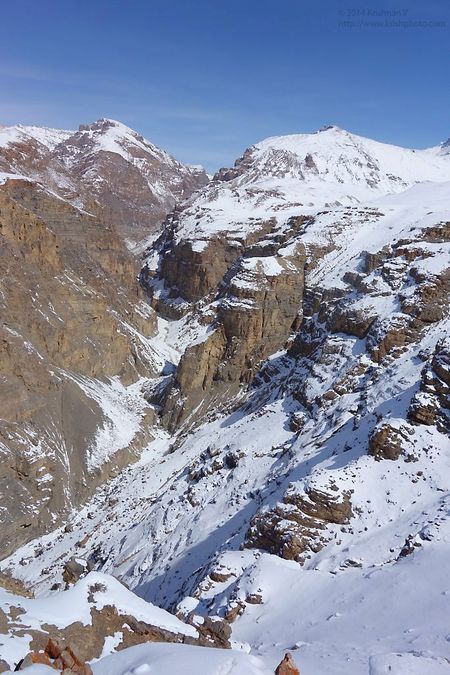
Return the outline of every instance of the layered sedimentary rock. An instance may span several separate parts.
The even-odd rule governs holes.
[[[141,281],[157,311],[170,318],[179,317],[189,311],[193,303],[199,320],[206,326],[202,336],[185,350],[167,393],[162,410],[162,418],[172,430],[195,409],[198,418],[205,395],[212,395],[218,403],[237,393],[239,385],[251,383],[258,366],[266,357],[284,346],[289,336],[301,323],[306,254],[303,244],[293,241],[309,219],[304,217],[294,218],[281,233],[274,220],[256,224],[245,239],[235,240],[223,234],[201,245],[188,241],[177,241],[177,218],[172,216],[169,227],[154,248],[157,254],[157,265],[154,269],[150,260],[141,271]]]
[[[0,484],[5,510],[2,514],[2,555],[48,527],[67,509],[82,502],[100,481],[135,456],[147,433],[139,440],[138,421],[146,412],[136,401],[135,422],[126,438],[115,437],[114,422],[105,411],[117,404],[118,391],[153,370],[144,342],[155,331],[156,319],[135,284],[136,262],[126,251],[118,236],[93,217],[83,213],[30,182],[12,180],[0,187],[1,276],[0,289],[2,320],[0,351],[0,370],[2,378],[2,419],[0,431],[2,463]],[[107,384],[112,378],[118,378],[112,386]]]
[[[311,552],[316,553],[325,546],[330,535],[327,536],[327,527],[331,524],[342,525],[348,523],[353,514],[349,493],[341,495],[312,488],[301,494],[292,489],[285,494],[282,502],[278,503],[274,509],[262,511],[256,514],[252,520],[245,541],[245,546],[249,548],[259,548],[289,560],[294,560],[302,563]]]

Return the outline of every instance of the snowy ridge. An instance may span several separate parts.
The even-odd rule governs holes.
[[[5,147],[12,144],[28,142],[31,139],[44,146],[48,151],[53,151],[59,143],[63,142],[69,138],[73,133],[72,131],[61,130],[44,127],[34,126],[26,126],[19,124],[12,126],[0,126],[0,147]]]
[[[160,161],[170,164],[181,166],[173,157],[166,152],[158,148],[150,142],[125,125],[117,121],[104,118],[91,125],[81,125],[79,130],[71,135],[67,140],[69,146],[74,145],[74,154],[78,150],[74,140],[80,141],[82,145],[92,143],[92,152],[110,152],[118,154],[128,161],[132,161],[133,157],[128,148],[132,145],[136,149],[150,154]],[[73,142],[70,138],[74,136]]]
[[[248,675],[272,675],[272,671],[265,665],[263,660],[258,657],[234,651],[222,650],[182,645],[147,644],[137,646],[102,659],[93,665],[94,675],[121,675],[128,673],[135,675],[146,675],[152,673],[164,674],[169,673],[182,673],[186,675]],[[441,675],[437,671],[434,675]]]

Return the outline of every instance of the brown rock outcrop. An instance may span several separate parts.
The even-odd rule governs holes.
[[[418,335],[418,331],[409,317],[402,315],[395,315],[384,320],[375,323],[369,333],[367,343],[367,347],[371,356],[376,362],[380,363],[389,355],[395,354],[398,350],[402,349],[416,340]]]
[[[375,428],[369,437],[369,445],[368,454],[372,456],[379,461],[383,459],[396,460],[401,456],[403,450],[402,447],[402,439],[398,429],[386,422],[379,427]]]
[[[231,627],[227,621],[222,620],[217,617],[211,618],[213,617],[206,616],[201,624],[196,626],[202,639],[202,644],[205,646],[215,646],[219,648],[227,649],[231,648],[230,640],[231,636]]]
[[[402,311],[412,316],[425,324],[440,322],[444,317],[449,303],[450,293],[450,268],[438,275],[425,275],[420,273],[416,270],[412,268],[411,273],[417,284],[415,292],[412,296],[407,296],[403,298],[401,303]]]
[[[446,242],[450,241],[450,221],[442,222],[431,227],[425,229],[423,233],[422,238],[424,241],[437,243]]]
[[[80,675],[91,675],[86,662],[98,658],[102,654],[106,637],[121,633],[121,640],[116,649],[120,651],[129,647],[149,642],[179,643],[228,649],[230,648],[231,628],[227,622],[218,618],[206,617],[201,625],[195,625],[197,636],[191,636],[173,632],[137,619],[133,616],[119,613],[114,606],[105,606],[101,610],[91,607],[91,625],[84,625],[77,621],[62,629],[46,624],[42,625],[42,630],[24,629],[14,625],[10,633],[19,637],[25,634],[32,636],[31,647],[32,651],[16,666],[17,671],[36,663],[41,663],[59,670],[69,670]]]
[[[182,357],[174,378],[173,386],[163,406],[162,417],[171,430],[179,424],[195,409],[198,416],[201,412],[201,405],[206,393],[220,404],[238,391],[240,384],[251,382],[259,365],[270,354],[284,347],[290,333],[297,328],[301,320],[301,308],[304,278],[305,252],[299,247],[291,257],[243,258],[235,268],[225,293],[218,306],[216,323],[207,337],[188,348]]]
[[[296,666],[292,656],[289,652],[285,654],[283,659],[278,666],[275,671],[275,675],[300,675],[300,671]]]
[[[355,309],[351,307],[346,308],[342,308],[338,305],[330,320],[330,330],[333,332],[340,332],[355,336],[359,338],[364,338],[377,317],[376,312],[368,310],[364,311]]]
[[[450,408],[450,339],[444,338],[437,343],[434,352],[429,358],[422,371],[420,391],[415,394],[408,411],[408,419],[416,424],[435,425],[445,433],[450,433],[450,416],[448,412]]]
[[[10,592],[16,595],[29,598],[33,598],[33,592],[27,588],[23,582],[12,577],[8,574],[0,570],[0,586]]]
[[[71,644],[66,644],[63,640],[50,637],[44,650],[37,652],[30,652],[20,663],[15,670],[21,670],[35,664],[43,664],[65,673],[68,675],[73,673],[79,675],[92,675],[92,669],[82,658],[75,647]]]
[[[230,266],[241,254],[242,248],[238,243],[231,245],[225,237],[215,237],[201,245],[200,250],[196,250],[195,244],[189,241],[181,241],[173,244],[161,260],[160,274],[166,286],[172,289],[172,294],[178,292],[179,296],[189,302],[195,302],[216,291],[220,282],[223,278]]]
[[[253,517],[246,535],[245,548],[259,548],[286,559],[303,563],[308,553],[321,551],[327,541],[326,529],[329,524],[346,524],[352,516],[352,509],[349,493],[344,493],[340,499],[337,493],[327,493],[314,489],[310,489],[304,494],[300,494],[293,490],[287,492],[283,498],[283,502],[279,503],[271,511],[260,511]]]

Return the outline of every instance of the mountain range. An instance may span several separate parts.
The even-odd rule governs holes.
[[[277,673],[295,675],[294,660],[303,675],[441,675],[449,670],[447,558],[450,552],[450,165],[449,140],[427,150],[406,149],[364,138],[332,125],[311,134],[272,137],[248,148],[232,167],[220,169],[210,180],[203,170],[183,165],[117,121],[101,120],[74,133],[31,127],[0,127],[0,268],[2,413],[0,423],[0,527],[3,539],[0,582],[0,655],[12,669],[24,658],[34,671],[60,663],[46,643],[49,638],[63,639],[99,675],[105,673],[270,674],[290,651]]]

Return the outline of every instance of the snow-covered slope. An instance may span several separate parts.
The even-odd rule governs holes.
[[[244,651],[257,660],[241,662],[251,672],[273,672],[286,650],[291,650],[303,675],[442,675],[450,666],[446,599],[448,594],[450,437],[450,165],[443,146],[415,152],[362,139],[333,127],[312,135],[269,139],[255,146],[167,220],[167,232],[151,244],[142,279],[159,316],[157,334],[149,340],[161,372],[143,385],[143,393],[160,420],[140,461],[103,486],[83,509],[71,514],[70,524],[20,548],[1,564],[44,596],[62,579],[65,563],[73,554],[124,581],[143,598],[198,624],[199,617],[219,617],[230,624],[237,667]],[[139,653],[108,657],[107,668],[153,667],[142,646]],[[179,652],[153,651],[157,675],[179,663]],[[226,660],[210,673],[232,672],[232,662]],[[192,650],[192,670],[208,673]]]
[[[121,675],[126,672],[136,675],[179,673],[185,675],[256,675],[273,675],[271,671],[260,658],[242,653],[183,645],[169,645],[153,644],[151,645],[141,645],[102,659],[93,666],[94,675]]]
[[[407,184],[412,184],[426,180],[442,181],[444,168],[438,148],[423,151],[404,148],[379,142],[353,134],[336,126],[329,126],[321,129],[314,134],[293,135],[269,138],[255,145],[251,151],[255,172],[260,176],[288,175],[313,183],[315,177],[320,177],[328,183],[340,183],[346,185],[356,185],[361,184],[380,192],[398,191]]]

